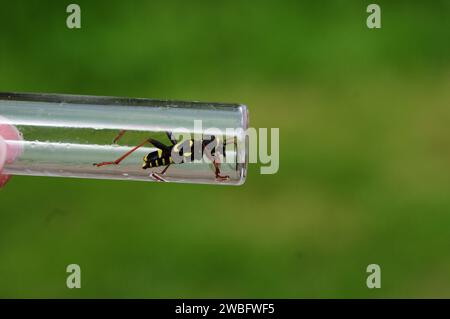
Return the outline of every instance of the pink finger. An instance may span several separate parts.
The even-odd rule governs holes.
[[[8,123],[8,120],[0,116],[0,188],[4,186],[9,180],[11,176],[10,175],[2,174],[3,169],[5,164],[9,164],[13,162],[21,153],[22,149],[20,144],[16,143],[11,143],[11,141],[18,141],[22,140],[22,136],[16,127]]]
[[[3,168],[3,167],[6,161],[7,148],[6,143],[1,135],[0,136],[0,174]],[[10,176],[1,174],[0,175],[0,188],[4,186],[7,182],[9,180]]]

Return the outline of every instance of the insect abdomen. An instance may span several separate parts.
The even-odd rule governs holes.
[[[174,162],[171,156],[162,156],[155,159],[151,159],[144,158],[143,168],[145,169],[148,168],[153,168],[162,166],[166,166],[170,164],[174,163]]]

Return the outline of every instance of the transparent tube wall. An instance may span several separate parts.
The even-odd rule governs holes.
[[[212,103],[165,101],[142,99],[65,95],[0,93],[0,120],[17,128],[23,140],[5,140],[8,145],[21,150],[15,161],[4,164],[3,174],[134,180],[239,185],[245,181],[247,164],[247,147],[244,133],[248,124],[248,113],[245,105]],[[189,162],[173,163],[162,173],[167,164],[143,169],[144,158],[149,154],[159,150],[152,144],[144,142],[150,137],[168,146],[189,138],[202,140],[202,134],[211,134],[211,128],[219,129],[224,135],[225,144],[224,153],[217,165],[221,178],[217,177],[216,165],[205,158]],[[138,148],[118,164],[99,166],[93,164],[116,160],[143,142],[142,146]],[[170,132],[174,135],[182,134],[182,138],[171,141],[166,132]],[[113,141],[119,135],[119,140]]]

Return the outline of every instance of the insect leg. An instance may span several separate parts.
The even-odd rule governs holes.
[[[215,171],[215,175],[216,179],[221,180],[226,180],[230,178],[228,175],[221,175],[220,172],[220,162],[218,158],[217,160],[217,156],[214,156],[212,155],[210,150],[206,148],[205,149],[207,157],[211,160],[214,166]]]
[[[161,173],[157,174],[159,173],[151,173],[149,176],[153,178],[158,181],[164,182],[168,182],[163,178],[162,179],[161,175],[164,175],[168,168],[169,168],[170,164],[166,166]]]
[[[114,137],[113,143],[117,143],[118,140],[125,134],[126,130],[121,130],[115,138]]]
[[[227,145],[232,144],[236,144],[235,138],[233,137],[231,138],[229,138],[225,140],[223,144],[226,146]]]
[[[168,168],[169,168],[170,164],[166,166],[160,174],[160,175],[164,175]]]
[[[215,169],[215,175],[216,179],[222,180],[226,180],[230,178],[228,175],[221,175],[220,172],[220,162],[219,162],[215,160],[213,162]]]
[[[162,182],[167,182],[167,180],[166,180],[157,174],[155,173],[150,173],[152,174],[148,175],[157,181]]]
[[[94,163],[93,165],[99,167],[109,165],[117,165],[127,157],[137,150],[138,149],[147,143],[149,143],[157,147],[157,148],[161,148],[157,145],[163,146],[161,147],[166,147],[165,145],[151,138],[149,138],[144,141],[138,145],[134,147],[123,155],[117,159],[113,161],[110,161],[98,163]]]

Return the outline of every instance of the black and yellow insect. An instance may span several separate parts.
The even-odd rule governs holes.
[[[147,139],[114,161],[95,163],[93,164],[98,167],[109,165],[117,165],[127,157],[139,148],[148,143],[156,147],[158,150],[148,153],[143,159],[142,169],[161,167],[165,168],[159,173],[152,173],[151,176],[160,181],[166,181],[160,176],[165,174],[170,165],[175,164],[181,164],[203,159],[204,153],[211,160],[214,166],[215,176],[217,180],[226,180],[230,176],[223,176],[220,172],[220,162],[217,160],[216,153],[222,153],[225,157],[225,142],[221,142],[217,137],[212,136],[208,139],[197,140],[191,139],[187,139],[179,142],[175,140],[170,132],[165,132],[172,145],[166,145],[152,138]],[[114,141],[117,142],[123,135],[126,131],[121,131]]]

